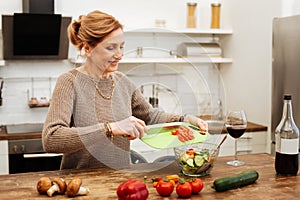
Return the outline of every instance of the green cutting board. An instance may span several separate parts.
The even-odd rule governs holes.
[[[210,135],[208,132],[204,135],[199,133],[199,128],[188,123],[182,122],[171,122],[173,123],[168,123],[156,124],[147,126],[148,130],[147,132],[141,140],[146,144],[154,148],[159,149],[163,149],[172,148],[185,145],[203,142],[209,139]],[[179,126],[183,126],[191,130],[194,134],[194,139],[188,141],[182,142],[178,139],[177,135],[172,135],[172,133],[171,132],[179,128]]]

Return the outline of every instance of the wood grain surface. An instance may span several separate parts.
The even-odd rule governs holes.
[[[266,200],[273,199],[298,199],[300,195],[300,176],[286,177],[282,177],[276,176],[274,166],[274,157],[268,154],[251,154],[247,155],[240,155],[239,159],[245,161],[246,165],[239,167],[226,166],[225,162],[232,159],[232,157],[220,157],[216,162],[215,166],[210,175],[201,178],[204,183],[204,187],[199,195],[193,195],[190,199],[256,199],[254,200],[262,199]],[[144,175],[148,177],[146,182],[150,194],[148,199],[152,200],[169,199],[178,199],[175,190],[170,197],[166,198],[160,197],[152,186],[151,182],[151,178],[162,177],[166,175],[179,173],[179,169],[176,163],[172,163],[138,164],[134,165],[134,169],[127,171],[118,171],[111,169],[105,168],[85,170],[68,170],[41,172],[27,173],[12,175],[4,175],[0,176],[0,199],[65,199],[69,198],[64,195],[57,195],[50,197],[38,194],[36,190],[36,184],[40,177],[44,176],[48,176],[52,178],[59,176],[64,178],[68,181],[73,177],[79,177],[83,179],[83,185],[90,189],[90,195],[76,197],[73,199],[117,199],[116,190],[119,184],[128,179],[136,179],[143,180]],[[216,192],[211,187],[214,179],[242,172],[251,169],[258,170],[259,178],[255,184],[224,192]],[[152,171],[156,168],[158,170]]]

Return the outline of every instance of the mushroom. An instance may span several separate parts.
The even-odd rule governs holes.
[[[52,182],[50,178],[48,177],[41,177],[38,182],[37,185],[37,190],[40,194],[44,194],[48,192],[46,191],[49,190],[51,188],[52,184]]]
[[[82,180],[79,178],[76,177],[74,178],[69,182],[67,186],[66,193],[69,197],[73,197],[79,195],[87,195],[89,193],[89,189],[81,186],[82,184]]]
[[[57,177],[53,179],[52,184],[53,184],[49,190],[47,192],[48,196],[50,196],[51,197],[56,191],[59,194],[64,194],[66,190],[67,186],[67,185],[64,179],[59,177]]]

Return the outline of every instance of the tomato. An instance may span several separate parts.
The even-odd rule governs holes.
[[[157,185],[156,184],[156,189],[159,195],[164,196],[170,196],[172,193],[174,189],[174,187],[173,182],[172,184],[169,180],[165,179],[160,181],[159,181]]]
[[[177,135],[179,133],[179,129],[175,130],[171,132],[172,134],[173,135]]]
[[[182,180],[180,180],[178,185],[176,187],[176,192],[179,197],[181,197],[186,198],[191,196],[192,194],[192,187],[190,183],[188,182],[186,182]]]
[[[190,183],[190,184],[192,187],[192,194],[198,194],[203,188],[203,183],[201,179],[200,178],[197,178],[193,179]]]

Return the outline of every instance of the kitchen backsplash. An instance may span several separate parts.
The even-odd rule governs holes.
[[[202,66],[196,67],[201,73],[196,71],[195,66],[172,66],[175,70],[171,70],[170,66],[149,64],[143,65],[121,64],[119,69],[128,75],[142,89],[146,99],[153,96],[158,99],[158,107],[168,112],[202,114],[211,114],[216,111],[213,108],[219,98],[219,79],[214,68],[210,66]],[[6,61],[6,65],[0,68],[0,74],[4,79],[4,86],[2,90],[3,104],[0,108],[0,124],[37,123],[43,123],[47,112],[48,107],[29,108],[28,101],[31,97],[37,97],[38,99],[42,97],[51,98],[51,91],[53,90],[58,75],[73,68],[73,66],[67,61]],[[153,73],[153,77],[148,75]],[[162,72],[168,70],[168,73]]]
[[[29,99],[33,96],[38,98],[45,97],[48,99],[51,97],[51,91],[55,85],[56,79],[58,75],[72,68],[72,67],[67,60],[59,61],[37,60],[27,61],[19,60],[17,61],[6,61],[4,66],[0,67],[0,77],[4,77],[4,85],[2,90],[3,104],[0,108],[0,124],[36,123],[40,123],[44,121],[47,110],[47,107],[35,108],[29,108],[28,103]]]

